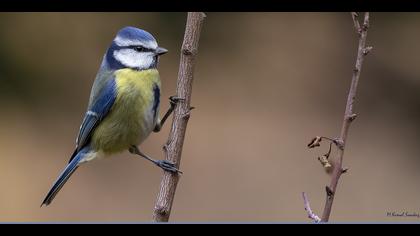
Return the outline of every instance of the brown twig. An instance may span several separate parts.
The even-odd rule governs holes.
[[[345,147],[350,125],[356,116],[353,112],[353,105],[355,100],[360,74],[362,67],[364,57],[368,54],[372,47],[366,47],[366,43],[367,33],[369,26],[369,12],[366,12],[364,16],[364,20],[361,27],[357,19],[357,14],[353,13],[351,14],[354,22],[354,26],[359,37],[359,41],[357,57],[355,67],[352,78],[350,89],[348,95],[346,107],[343,122],[340,136],[339,140],[341,144],[341,148],[339,148],[338,153],[337,162],[334,168],[331,179],[330,185],[326,187],[327,196],[325,205],[322,217],[322,222],[328,222],[331,213],[333,202],[337,187],[338,182],[341,175],[347,171],[342,167],[344,152]]]
[[[173,162],[179,168],[181,157],[183,144],[191,109],[190,104],[192,89],[194,65],[195,65],[195,57],[197,54],[200,35],[202,26],[205,16],[205,14],[201,12],[188,12],[186,27],[181,52],[180,64],[178,76],[176,93],[178,98],[183,98],[177,104],[174,111],[172,126],[167,142],[164,149],[166,160]],[[169,219],[177,185],[179,178],[178,174],[165,171],[161,182],[160,189],[154,209],[153,218],[154,222],[167,222]]]

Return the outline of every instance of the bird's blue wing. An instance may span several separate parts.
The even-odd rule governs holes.
[[[79,131],[78,137],[76,142],[77,144],[75,152],[70,160],[71,161],[78,151],[84,147],[88,143],[91,136],[94,130],[103,118],[104,119],[111,109],[113,105],[116,98],[116,87],[115,78],[110,78],[106,83],[99,91],[97,95],[93,98],[91,103],[86,113]]]

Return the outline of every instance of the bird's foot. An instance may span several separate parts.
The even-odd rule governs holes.
[[[174,107],[179,101],[182,101],[186,99],[178,97],[174,95],[169,97],[170,103],[170,105]]]
[[[164,170],[167,171],[174,173],[179,173],[181,174],[184,173],[176,168],[174,163],[166,160],[156,160],[155,164]]]

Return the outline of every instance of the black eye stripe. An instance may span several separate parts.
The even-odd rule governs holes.
[[[118,46],[118,50],[123,49],[132,49],[138,52],[154,52],[154,49],[147,48],[143,46],[139,45],[131,45],[129,46]]]
[[[152,52],[153,50],[153,49],[142,47],[144,46],[132,46],[131,49],[132,47],[135,51],[140,52]]]

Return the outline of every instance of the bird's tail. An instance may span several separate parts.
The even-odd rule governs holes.
[[[56,195],[75,171],[78,167],[80,162],[88,151],[85,148],[76,153],[76,154],[67,165],[64,170],[55,182],[45,198],[42,203],[41,206],[45,205],[47,206],[52,202]]]

